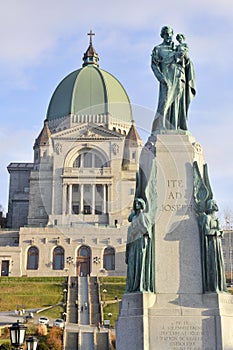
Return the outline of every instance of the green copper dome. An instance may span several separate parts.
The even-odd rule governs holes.
[[[108,113],[117,119],[128,122],[132,121],[132,116],[131,107],[128,95],[119,81],[112,75],[93,64],[88,64],[82,68],[73,72],[63,79],[56,89],[50,101],[47,113],[47,117],[48,121],[63,117],[71,114],[80,115],[87,115],[106,114]]]
[[[50,121],[70,115],[106,115],[108,114],[115,119],[118,119],[125,122],[131,122],[132,118],[132,114],[130,102],[127,94],[120,82],[111,74],[99,68],[99,58],[92,44],[92,36],[95,34],[91,32],[87,35],[90,35],[90,43],[88,48],[83,57],[83,67],[73,72],[63,79],[56,89],[50,101],[47,113],[47,120]]]

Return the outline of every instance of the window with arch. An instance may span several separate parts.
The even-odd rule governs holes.
[[[83,245],[78,249],[77,262],[77,274],[80,276],[85,276],[90,275],[91,269],[90,271],[91,266],[90,262],[91,254],[91,250],[89,246]]]
[[[60,245],[53,250],[53,270],[63,270],[64,268],[64,250]]]
[[[85,246],[81,246],[78,251],[78,255],[84,257],[90,257],[91,252],[89,247]]]
[[[107,164],[98,153],[92,150],[86,150],[86,151],[81,153],[75,160],[73,163],[73,167],[76,168],[99,168],[106,167],[107,165]]]
[[[39,251],[37,247],[33,246],[29,248],[27,254],[27,269],[30,270],[36,270],[38,269],[39,257]]]
[[[103,264],[104,269],[109,270],[115,270],[115,249],[112,247],[108,247],[104,249]]]

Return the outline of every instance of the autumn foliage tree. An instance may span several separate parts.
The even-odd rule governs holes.
[[[63,332],[61,328],[57,327],[53,327],[50,331],[47,338],[47,343],[50,349],[53,350],[61,350],[62,348],[62,336]]]

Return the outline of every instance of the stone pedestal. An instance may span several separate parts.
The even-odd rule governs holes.
[[[193,137],[187,134],[171,133],[158,134],[156,146],[157,152],[156,158],[157,162],[157,211],[155,223],[155,286],[156,294],[144,293],[133,293],[125,294],[122,301],[121,309],[117,325],[117,350],[208,350],[220,350],[233,349],[233,297],[225,293],[209,293],[203,294],[200,237],[194,208],[193,195],[193,162],[197,161],[201,170],[203,165],[203,154],[201,146],[197,143]]]
[[[122,302],[120,315],[117,326],[117,350],[121,349],[134,350],[233,350],[233,296],[224,293],[218,294],[214,293],[198,294],[168,294],[130,293],[124,295]]]

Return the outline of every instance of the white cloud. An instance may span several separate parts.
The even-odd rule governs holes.
[[[227,174],[233,177],[233,167],[229,162],[232,145],[232,136],[233,124],[231,114],[233,101],[232,97],[233,57],[232,53],[233,9],[232,0],[197,0],[191,4],[184,0],[157,2],[153,0],[147,0],[140,2],[120,0],[114,2],[105,0],[82,2],[75,0],[39,0],[12,0],[1,4],[0,23],[1,42],[0,49],[0,80],[3,87],[0,98],[2,112],[0,117],[11,121],[11,128],[5,129],[0,138],[1,154],[1,168],[11,161],[21,161],[30,160],[33,142],[41,127],[44,115],[38,114],[39,104],[46,99],[41,97],[42,91],[48,91],[47,101],[49,101],[51,91],[56,87],[63,71],[69,73],[71,67],[79,68],[82,55],[88,44],[87,32],[92,28],[96,33],[93,44],[100,55],[100,66],[113,73],[122,82],[133,102],[152,108],[156,108],[158,85],[150,69],[150,54],[153,46],[161,41],[160,34],[161,25],[171,25],[175,32],[182,32],[186,35],[196,72],[198,87],[197,95],[191,106],[190,119],[193,134],[203,144],[207,161],[210,165],[211,177],[218,181]],[[15,120],[15,128],[21,123],[21,129],[27,119],[25,131],[11,130]],[[35,132],[28,129],[30,121],[40,126]],[[149,115],[143,125],[148,130],[152,122]],[[26,88],[31,94],[27,96],[19,93]],[[32,90],[38,98],[30,101]],[[46,111],[47,105],[39,108]],[[140,128],[140,115],[137,120]]]
[[[206,14],[210,19],[213,15],[213,20],[223,15],[226,21],[232,22],[233,12],[228,1],[212,0],[208,0],[204,2],[200,0],[196,1],[190,8],[184,0],[160,2],[160,3],[150,0],[144,2],[126,1],[120,0],[116,2],[110,2],[105,0],[82,2],[77,2],[76,0],[58,1],[15,0],[1,4],[0,24],[1,38],[1,46],[0,48],[1,58],[9,61],[22,63],[36,62],[40,56],[56,47],[59,43],[59,39],[81,32],[85,33],[91,27],[96,27],[104,33],[106,37],[114,31],[115,36],[108,37],[113,40],[107,42],[109,46],[116,44],[119,50],[121,50],[121,42],[116,32],[120,33],[122,39],[128,35],[126,32],[130,30],[138,32],[148,30],[152,36],[159,36],[159,30],[162,25],[167,24],[177,28],[177,30],[188,30],[189,35],[191,23],[195,29],[195,20],[201,15],[203,18]],[[203,22],[203,31],[202,36],[206,34],[209,38],[209,44],[214,38]],[[217,26],[216,31],[221,33],[221,27]],[[197,39],[201,39],[200,35]]]

